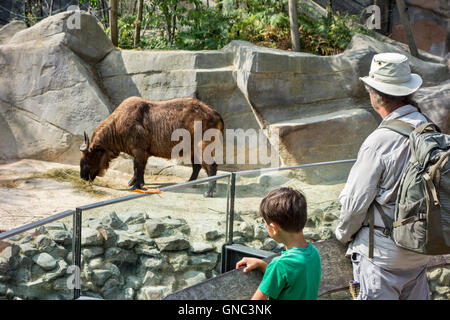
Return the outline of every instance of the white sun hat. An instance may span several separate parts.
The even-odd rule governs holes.
[[[418,90],[422,84],[422,78],[417,74],[411,73],[410,67],[407,61],[408,59],[406,56],[398,53],[382,53],[374,55],[370,69],[369,76],[358,78],[371,87],[383,93],[394,96],[406,96],[411,94]]]

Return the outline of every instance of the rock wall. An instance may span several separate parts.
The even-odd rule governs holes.
[[[183,219],[172,216],[155,218],[142,211],[128,212],[117,212],[106,209],[101,217],[84,219],[82,228],[81,289],[82,295],[101,299],[152,300],[159,300],[175,292],[219,275],[221,262],[221,248],[224,241],[224,222],[204,229],[200,239],[190,232],[193,226]],[[29,232],[14,236],[0,242],[0,299],[73,299],[73,291],[67,286],[73,283],[73,270],[68,270],[72,263],[72,226],[69,218],[47,224]],[[235,242],[275,253],[281,252],[282,246],[269,237],[262,220],[256,212],[244,214],[237,212],[234,236]],[[340,208],[336,201],[320,207],[310,214],[304,232],[307,240],[313,242],[332,239]],[[450,299],[450,266],[429,270],[428,275],[432,299]],[[336,259],[342,263],[342,259],[327,256],[336,254],[336,248],[324,246],[320,251],[326,267],[323,274],[327,279],[321,287],[321,294],[333,288],[330,284],[343,281],[334,272],[332,260]],[[344,300],[349,299],[347,290],[324,295],[320,299]],[[175,294],[174,297],[193,299],[190,292],[185,294]],[[203,299],[207,298],[204,292],[197,292]],[[230,297],[230,292],[222,292],[226,297]],[[240,294],[240,299],[247,299]]]
[[[130,96],[137,95],[152,100],[159,100],[188,96],[196,97],[211,105],[223,115],[226,129],[262,129],[271,139],[278,128],[282,133],[280,137],[280,164],[302,163],[353,158],[363,140],[378,124],[379,118],[371,109],[368,98],[358,78],[367,74],[373,54],[386,51],[402,52],[409,56],[404,46],[356,34],[346,52],[333,56],[323,57],[305,53],[295,53],[258,47],[242,41],[234,41],[220,51],[153,51],[119,50],[114,47],[94,17],[82,11],[73,11],[57,14],[11,36],[11,31],[5,32],[0,45],[0,71],[9,76],[0,78],[0,132],[3,138],[0,142],[0,159],[32,158],[76,164],[79,159],[78,149],[84,131],[91,133],[101,120],[107,117],[121,101]],[[447,132],[449,128],[447,108],[439,107],[450,101],[447,82],[450,76],[444,59],[432,58],[427,61],[410,58],[411,68],[425,78],[424,87],[420,92],[421,108]],[[238,169],[265,166],[259,159],[256,164],[250,165],[248,156],[246,164],[231,164],[229,168]],[[235,141],[236,154],[253,151],[246,142]],[[311,134],[327,130],[328,135]],[[338,144],[346,147],[335,148]]]

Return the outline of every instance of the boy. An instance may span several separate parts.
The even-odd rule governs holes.
[[[281,299],[286,300],[316,300],[318,296],[318,290],[321,277],[321,262],[318,250],[311,244],[306,241],[303,235],[303,229],[307,219],[306,199],[301,192],[290,188],[281,188],[272,191],[263,199],[260,205],[260,214],[264,219],[270,237],[276,241],[284,244],[286,249],[281,255],[276,257],[268,264],[261,259],[245,257],[236,264],[236,268],[244,266],[243,273],[258,268],[265,274],[262,281],[251,300]]]

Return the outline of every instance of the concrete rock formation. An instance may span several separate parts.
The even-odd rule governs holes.
[[[401,52],[409,56],[404,46],[391,41],[380,40],[356,34],[345,53],[326,57],[258,47],[244,41],[234,41],[221,50],[213,51],[143,51],[119,50],[114,47],[94,17],[82,11],[71,11],[54,15],[29,28],[19,31],[0,44],[0,71],[7,76],[0,79],[0,133],[3,138],[0,142],[0,159],[32,158],[76,164],[79,160],[78,148],[84,131],[91,133],[98,123],[108,116],[121,101],[130,96],[136,95],[152,100],[163,100],[177,97],[194,96],[213,106],[223,116],[226,129],[262,129],[272,140],[277,129],[280,134],[280,164],[297,164],[354,158],[363,140],[377,125],[380,119],[371,109],[367,94],[358,78],[368,73],[373,54],[386,51]],[[427,61],[410,57],[411,69],[424,77],[424,86],[418,93],[421,109],[442,127],[443,131],[449,132],[448,107],[450,99],[448,84],[450,77],[445,59],[429,56]],[[321,175],[340,175],[336,172],[316,172],[311,170],[305,173],[313,183]],[[240,147],[252,151],[247,145],[237,145],[238,151]],[[242,165],[233,165],[233,169],[243,169]],[[260,161],[252,167],[264,166]]]

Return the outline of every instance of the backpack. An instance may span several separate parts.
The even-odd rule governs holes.
[[[437,126],[431,122],[426,123],[416,128],[400,120],[390,120],[378,128],[386,128],[408,137],[410,144],[410,156],[401,178],[396,198],[394,220],[390,218],[375,200],[374,204],[380,213],[385,226],[384,233],[392,238],[397,246],[418,253],[428,255],[450,254],[450,135],[443,134]],[[373,242],[374,216],[373,208],[369,213],[369,257],[373,258]]]

